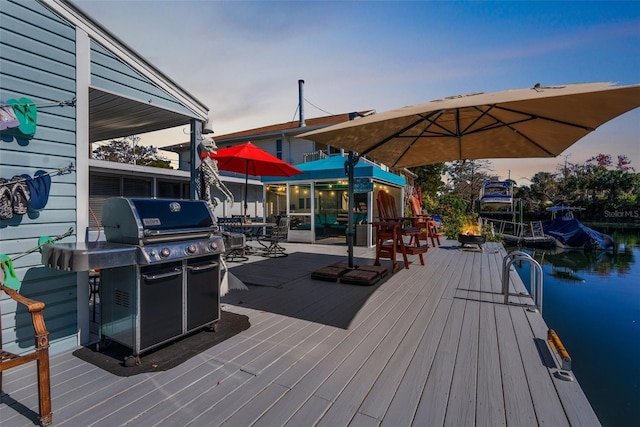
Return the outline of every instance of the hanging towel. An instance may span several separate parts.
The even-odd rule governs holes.
[[[0,131],[9,128],[13,128],[18,127],[20,123],[15,114],[12,107],[8,103],[7,105],[4,101],[0,101]]]
[[[51,184],[51,178],[49,174],[42,170],[37,170],[33,178],[26,174],[22,175],[26,182],[30,194],[29,207],[33,210],[40,210],[44,208],[48,201]]]
[[[248,290],[248,287],[239,279],[229,271],[227,266],[223,259],[220,257],[221,268],[221,284],[219,289],[219,293],[220,297],[225,296],[229,291],[234,290]]]

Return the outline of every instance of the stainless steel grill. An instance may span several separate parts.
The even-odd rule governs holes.
[[[205,201],[193,200],[146,199],[112,198],[105,201],[103,212],[102,223],[107,242],[134,245],[138,248],[136,263],[142,265],[161,263],[179,259],[193,258],[209,254],[219,254],[224,252],[224,238],[219,232],[213,215]]]
[[[151,199],[118,197],[105,200],[102,220],[106,241],[95,244],[46,245],[43,255],[43,263],[49,267],[76,271],[100,269],[100,305],[101,309],[100,330],[101,338],[116,341],[132,349],[132,360],[136,360],[141,353],[203,327],[214,327],[220,316],[219,290],[220,284],[220,257],[225,251],[225,241],[235,245],[239,236],[220,232],[214,216],[206,202],[197,200]]]

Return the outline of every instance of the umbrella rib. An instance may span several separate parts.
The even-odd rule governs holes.
[[[426,116],[418,115],[423,119],[414,123],[414,125],[419,124],[422,120],[428,122],[428,125],[423,129],[419,135],[413,137],[413,139],[396,159],[391,166],[392,168],[396,166],[399,160],[403,158],[406,154],[413,146],[418,139],[433,125],[440,127],[432,118],[432,116],[437,116],[435,120],[443,114],[444,110],[440,110]],[[404,138],[398,132],[395,137]],[[445,134],[440,136],[446,136]],[[407,130],[406,128],[402,131]]]
[[[366,149],[359,154],[366,155],[371,152],[393,139],[393,138],[400,137],[402,133],[410,129],[418,124],[422,122],[427,121],[433,124],[434,122],[430,120],[431,116],[442,113],[442,111],[437,111],[425,117],[419,114],[419,119],[413,122],[407,126]],[[425,130],[429,128],[427,127]]]
[[[551,157],[555,157],[555,155],[551,152],[539,144],[531,138],[525,134],[513,127],[513,124],[515,124],[533,120],[538,117],[533,115],[524,113],[518,111],[501,108],[502,110],[514,112],[525,115],[529,115],[529,118],[520,120],[513,122],[507,123],[488,113],[488,110],[486,113],[488,117],[490,117],[496,121],[496,123],[501,124],[506,127],[507,127],[516,133],[521,136],[532,144]],[[485,131],[497,127],[494,125],[488,126],[483,129],[476,131],[477,132]]]
[[[591,132],[595,131],[595,128],[588,126],[582,125],[577,123],[569,122],[548,117],[529,113],[513,109],[506,108],[501,106],[494,106],[497,108],[506,111],[524,115],[529,117],[531,119],[539,119],[556,123],[564,125],[579,128]]]
[[[446,137],[457,136],[448,129],[439,124],[437,121],[442,115],[446,110],[437,110],[436,114],[432,114],[428,116],[424,117],[424,121],[429,122],[429,126],[423,129],[419,137],[423,136],[425,132],[427,132],[432,125],[442,130],[444,132],[438,133],[431,131],[433,136],[442,137]],[[434,118],[431,116],[438,116]]]

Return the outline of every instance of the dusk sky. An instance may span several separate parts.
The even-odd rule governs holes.
[[[214,136],[297,119],[298,79],[305,79],[305,114],[307,118],[373,109],[379,112],[460,94],[532,87],[536,83],[551,85],[590,82],[613,82],[619,85],[640,84],[640,2],[451,2],[443,1],[385,2],[363,1],[309,2],[177,0],[131,1],[77,0],[73,3],[210,108],[215,132]],[[581,162],[599,153],[627,155],[640,173],[640,108],[605,124],[556,158],[492,160],[493,172],[505,180],[508,176],[523,185],[536,171],[552,171],[567,158],[568,162]],[[161,137],[144,137],[143,143],[159,146],[187,141],[180,128]]]

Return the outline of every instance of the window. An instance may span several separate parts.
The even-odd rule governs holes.
[[[268,220],[276,223],[278,218],[287,214],[286,205],[286,184],[271,184],[266,186],[266,197],[265,214]]]
[[[278,159],[282,160],[282,139],[277,139],[276,142],[276,156]]]
[[[151,181],[149,180],[129,178],[125,177],[123,180],[123,196],[128,197],[151,197]]]
[[[120,196],[131,197],[151,197],[151,182],[150,180],[113,176],[90,175],[89,182],[89,228],[96,230],[101,223],[103,206],[104,202],[107,198]]]
[[[157,183],[157,197],[162,198],[169,198],[176,199],[185,198],[181,191],[182,184],[179,182],[159,181]]]

